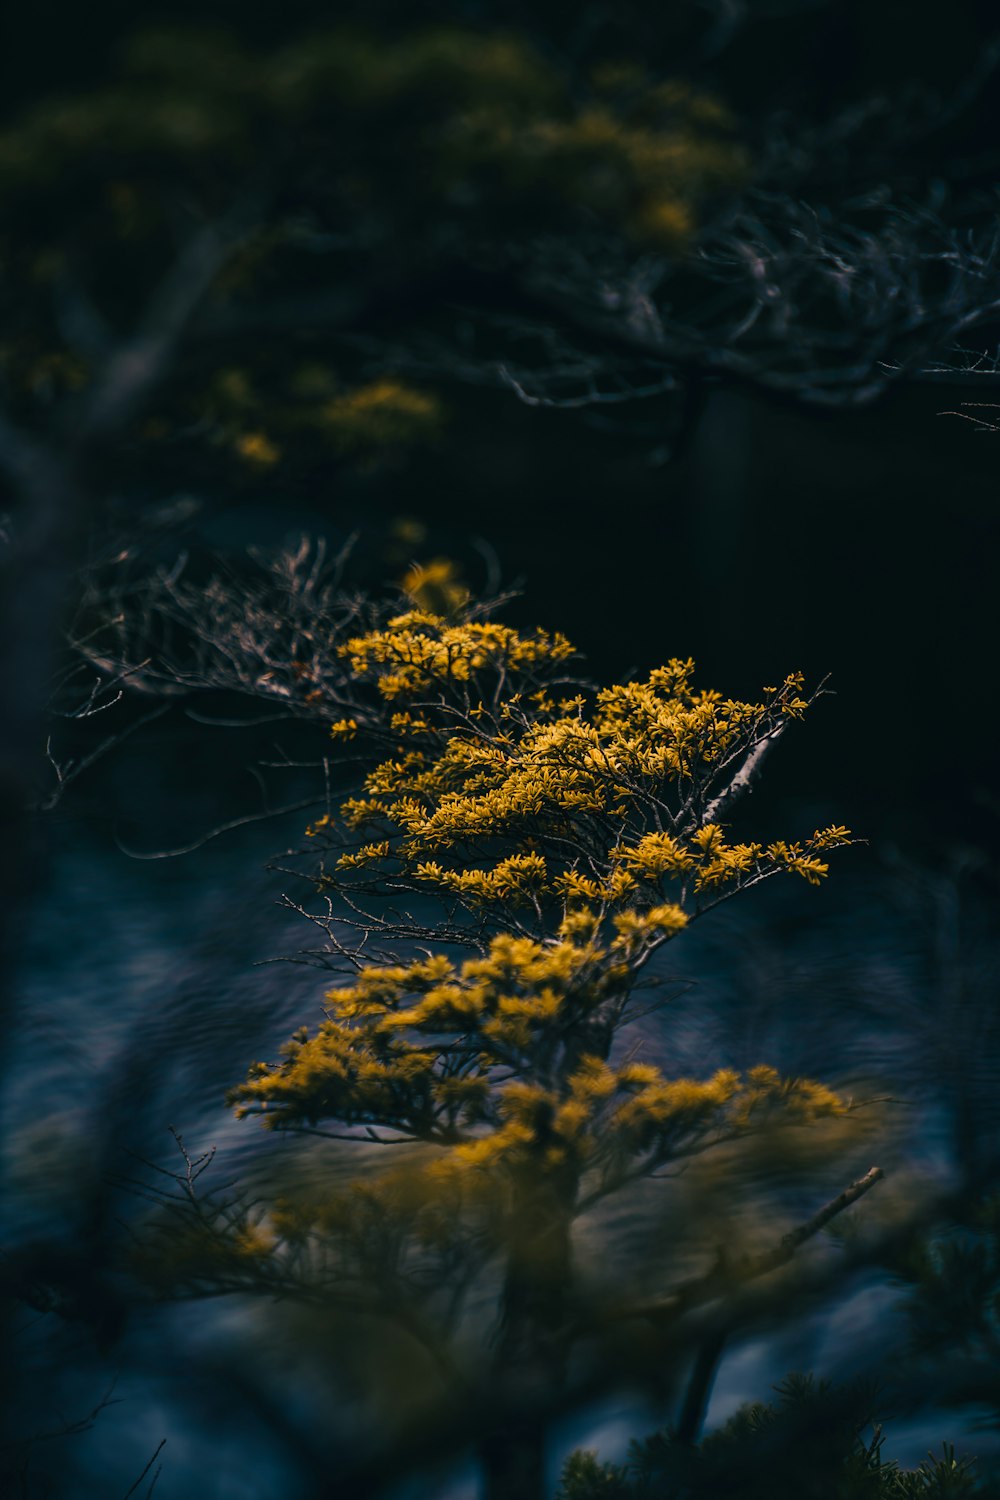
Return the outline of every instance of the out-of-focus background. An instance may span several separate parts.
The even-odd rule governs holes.
[[[77,7],[53,1],[4,9],[0,106],[0,379],[11,639],[9,784],[36,809],[13,817],[4,884],[10,921],[2,1092],[11,1438],[24,1495],[123,1495],[166,1436],[158,1496],[314,1495],[352,1436],[328,1341],[278,1308],[234,1299],[164,1308],[128,1306],[107,1252],[153,1163],[173,1165],[172,1125],[196,1152],[218,1145],[217,1179],[273,1185],[282,1157],[224,1111],[223,1092],[321,1006],[322,974],[271,960],[309,945],[266,864],[300,841],[326,743],[321,725],[272,722],[233,693],[159,699],[135,682],[98,717],[80,716],[96,667],[81,648],[105,604],[185,556],[185,578],[248,574],[247,549],[273,553],[303,532],[338,550],[356,533],[350,577],[375,592],[439,557],[476,593],[515,587],[505,620],[565,631],[601,682],[690,654],[704,684],[747,697],[793,668],[833,690],[778,747],[742,818],[747,834],[846,823],[867,842],[842,856],[822,891],[770,889],[708,919],[669,954],[684,993],[647,1041],[678,1072],[759,1061],[891,1093],[901,1101],[878,1139],[899,1179],[992,1181],[1000,1068],[996,1015],[997,482],[1000,436],[990,431],[1000,319],[995,187],[1000,166],[1000,48],[993,5],[955,0],[945,15],[894,1],[701,0],[582,6],[324,4]],[[906,1337],[905,1288],[882,1273],[854,1280],[839,1300],[743,1345],[721,1366],[709,1426],[793,1368],[856,1375]],[[988,1458],[990,1413],[958,1381],[899,1391],[893,1451],[910,1464],[944,1436]],[[626,1398],[568,1421],[552,1457],[585,1440],[618,1453],[646,1419]],[[474,1492],[460,1453],[418,1462],[404,1495]]]

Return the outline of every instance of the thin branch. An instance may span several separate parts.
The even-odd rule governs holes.
[[[716,823],[740,797],[752,790],[762,770],[764,761],[771,749],[787,728],[787,719],[759,740],[749,751],[742,765],[730,782],[704,809],[704,823]]]
[[[882,1168],[873,1167],[803,1224],[786,1234],[772,1250],[733,1261],[727,1260],[707,1274],[682,1284],[668,1295],[643,1304],[625,1305],[616,1310],[616,1316],[623,1318],[643,1318],[659,1323],[672,1322],[694,1307],[713,1301],[731,1291],[788,1263],[800,1247],[817,1234],[831,1221],[871,1190],[884,1175]]]
[[[192,843],[166,850],[140,851],[128,848],[116,836],[116,844],[122,853],[135,860],[155,860],[179,857],[198,850],[214,839],[237,828],[277,818],[293,812],[309,809],[320,804],[321,799],[314,796],[276,808],[238,817],[219,825]]]
[[[123,1497],[123,1500],[128,1500],[138,1489],[140,1485],[155,1464],[166,1443],[167,1439],[163,1437],[141,1473]],[[154,1477],[147,1493],[147,1500],[153,1489],[159,1474],[159,1470]]]

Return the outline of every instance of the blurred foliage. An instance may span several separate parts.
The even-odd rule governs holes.
[[[669,254],[684,253],[704,202],[744,181],[748,164],[723,106],[684,82],[653,77],[637,62],[603,66],[583,80],[516,31],[410,24],[393,36],[345,23],[263,52],[212,26],[146,31],[122,46],[118,67],[107,82],[74,95],[42,98],[0,132],[0,186],[7,208],[0,239],[5,329],[0,364],[8,402],[21,420],[36,421],[56,398],[85,390],[109,343],[154,310],[158,284],[194,227],[236,215],[246,226],[202,309],[191,346],[134,437],[172,471],[205,465],[220,479],[219,460],[231,456],[259,470],[281,466],[293,445],[297,467],[339,458],[379,463],[438,437],[447,416],[438,396],[394,372],[391,351],[360,357],[351,339],[388,321],[399,330],[447,287],[458,298],[463,284],[517,264],[540,238],[562,237],[568,245],[608,236]]]
[[[935,1232],[912,1241],[888,1263],[896,1281],[908,1290],[909,1356],[915,1369],[933,1383],[938,1401],[960,1408],[970,1406],[987,1415],[988,1426],[1000,1424],[1000,1197],[994,1194],[960,1204],[950,1220]]]
[[[668,248],[682,247],[697,203],[706,193],[740,183],[746,166],[724,107],[682,83],[655,81],[638,62],[596,70],[583,103],[573,97],[569,77],[522,35],[448,27],[416,28],[394,38],[343,26],[263,56],[245,51],[231,36],[205,29],[144,33],[124,49],[118,82],[73,99],[44,101],[0,137],[0,179],[23,224],[37,230],[34,267],[43,278],[55,269],[41,247],[63,248],[67,211],[83,212],[83,233],[118,236],[137,254],[163,220],[162,193],[176,187],[177,178],[207,206],[223,201],[234,170],[274,164],[293,177],[281,187],[304,195],[294,203],[298,211],[352,207],[376,246],[405,225],[443,241],[461,225],[478,238],[490,228],[517,235],[604,219],[611,230],[665,237]],[[287,223],[243,259],[246,276],[265,277],[270,257],[283,239],[295,240],[294,225]],[[57,179],[64,190],[53,204],[50,189]]]
[[[975,1205],[959,1205],[954,1217],[927,1234],[908,1235],[891,1265],[898,1284],[906,1288],[910,1348],[904,1365],[896,1369],[888,1362],[872,1382],[841,1386],[793,1375],[776,1387],[777,1402],[748,1404],[695,1447],[667,1430],[632,1445],[627,1463],[604,1463],[592,1452],[576,1452],[566,1464],[558,1500],[699,1500],[726,1494],[736,1500],[761,1500],[784,1493],[808,1500],[866,1500],[877,1497],[1000,1497],[996,1465],[958,1457],[949,1443],[911,1471],[881,1455],[888,1433],[877,1414],[929,1402],[934,1408],[987,1414],[982,1426],[995,1426],[1000,1410],[1000,1203],[994,1195]]]
[[[878,1408],[877,1390],[865,1385],[835,1387],[807,1376],[791,1375],[776,1387],[777,1401],[746,1405],[697,1447],[679,1442],[668,1431],[633,1444],[627,1464],[601,1463],[592,1452],[578,1452],[567,1462],[557,1500],[719,1500],[770,1500],[778,1495],[810,1500],[951,1500],[967,1496],[996,1497],[1000,1486],[978,1478],[974,1461],[956,1457],[953,1447],[945,1443],[940,1458],[932,1454],[915,1470],[906,1470],[881,1455],[885,1434],[873,1415]]]
[[[451,558],[434,558],[425,563],[414,562],[401,580],[401,588],[420,610],[448,619],[460,616],[470,601],[469,590],[462,581],[460,566]]]
[[[927,1352],[950,1342],[969,1348],[977,1348],[990,1358],[1000,1358],[1000,1197],[992,1197],[981,1204],[965,1223],[957,1223],[951,1235],[923,1242],[897,1269],[902,1281],[912,1283],[912,1329],[916,1347]]]

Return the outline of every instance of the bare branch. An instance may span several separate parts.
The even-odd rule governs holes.
[[[871,1190],[885,1175],[881,1168],[873,1167],[803,1224],[788,1232],[772,1250],[733,1260],[728,1257],[709,1273],[692,1279],[665,1296],[643,1304],[623,1305],[614,1311],[617,1317],[648,1319],[656,1323],[671,1322],[695,1307],[714,1300],[788,1263],[802,1245],[819,1233],[826,1225]]]

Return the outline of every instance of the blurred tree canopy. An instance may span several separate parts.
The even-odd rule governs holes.
[[[1,358],[12,415],[22,420],[89,385],[111,347],[143,316],[157,316],[149,298],[187,237],[208,222],[231,239],[152,408],[133,435],[174,473],[199,473],[198,451],[216,446],[249,465],[273,465],[292,442],[298,461],[433,439],[441,422],[439,402],[398,378],[400,366],[459,376],[480,357],[444,351],[458,305],[467,302],[489,322],[518,294],[511,285],[550,243],[578,247],[621,239],[632,252],[680,253],[689,244],[703,203],[745,180],[746,160],[724,107],[683,81],[651,78],[636,63],[605,64],[581,91],[570,70],[544,57],[524,35],[423,25],[395,37],[344,25],[271,53],[250,53],[224,33],[202,30],[146,33],[124,48],[120,71],[105,88],[36,105],[0,137],[0,176],[11,221],[3,242],[7,330]]]
[[[266,469],[292,449],[300,471],[386,444],[434,441],[444,413],[432,386],[499,386],[530,403],[590,408],[664,395],[664,441],[683,440],[706,383],[728,379],[818,407],[865,405],[903,376],[932,373],[970,330],[994,317],[1000,284],[992,238],[994,161],[989,150],[956,156],[980,120],[996,60],[993,45],[948,84],[882,79],[870,96],[827,103],[816,56],[811,77],[788,76],[772,102],[764,62],[777,34],[787,57],[811,30],[834,41],[843,27],[815,2],[734,5],[679,3],[666,8],[594,8],[567,29],[546,12],[513,20],[504,8],[431,7],[418,21],[387,8],[323,27],[315,15],[287,16],[280,38],[249,18],[107,35],[95,75],[11,109],[0,142],[5,333],[0,359],[7,416],[29,427],[53,420],[70,431],[120,343],[170,330],[171,358],[131,371],[128,440],[115,459],[118,483],[153,455],[162,478],[225,477],[219,459]],[[194,240],[215,235],[211,266],[192,265]],[[856,47],[874,29],[857,23]]]

